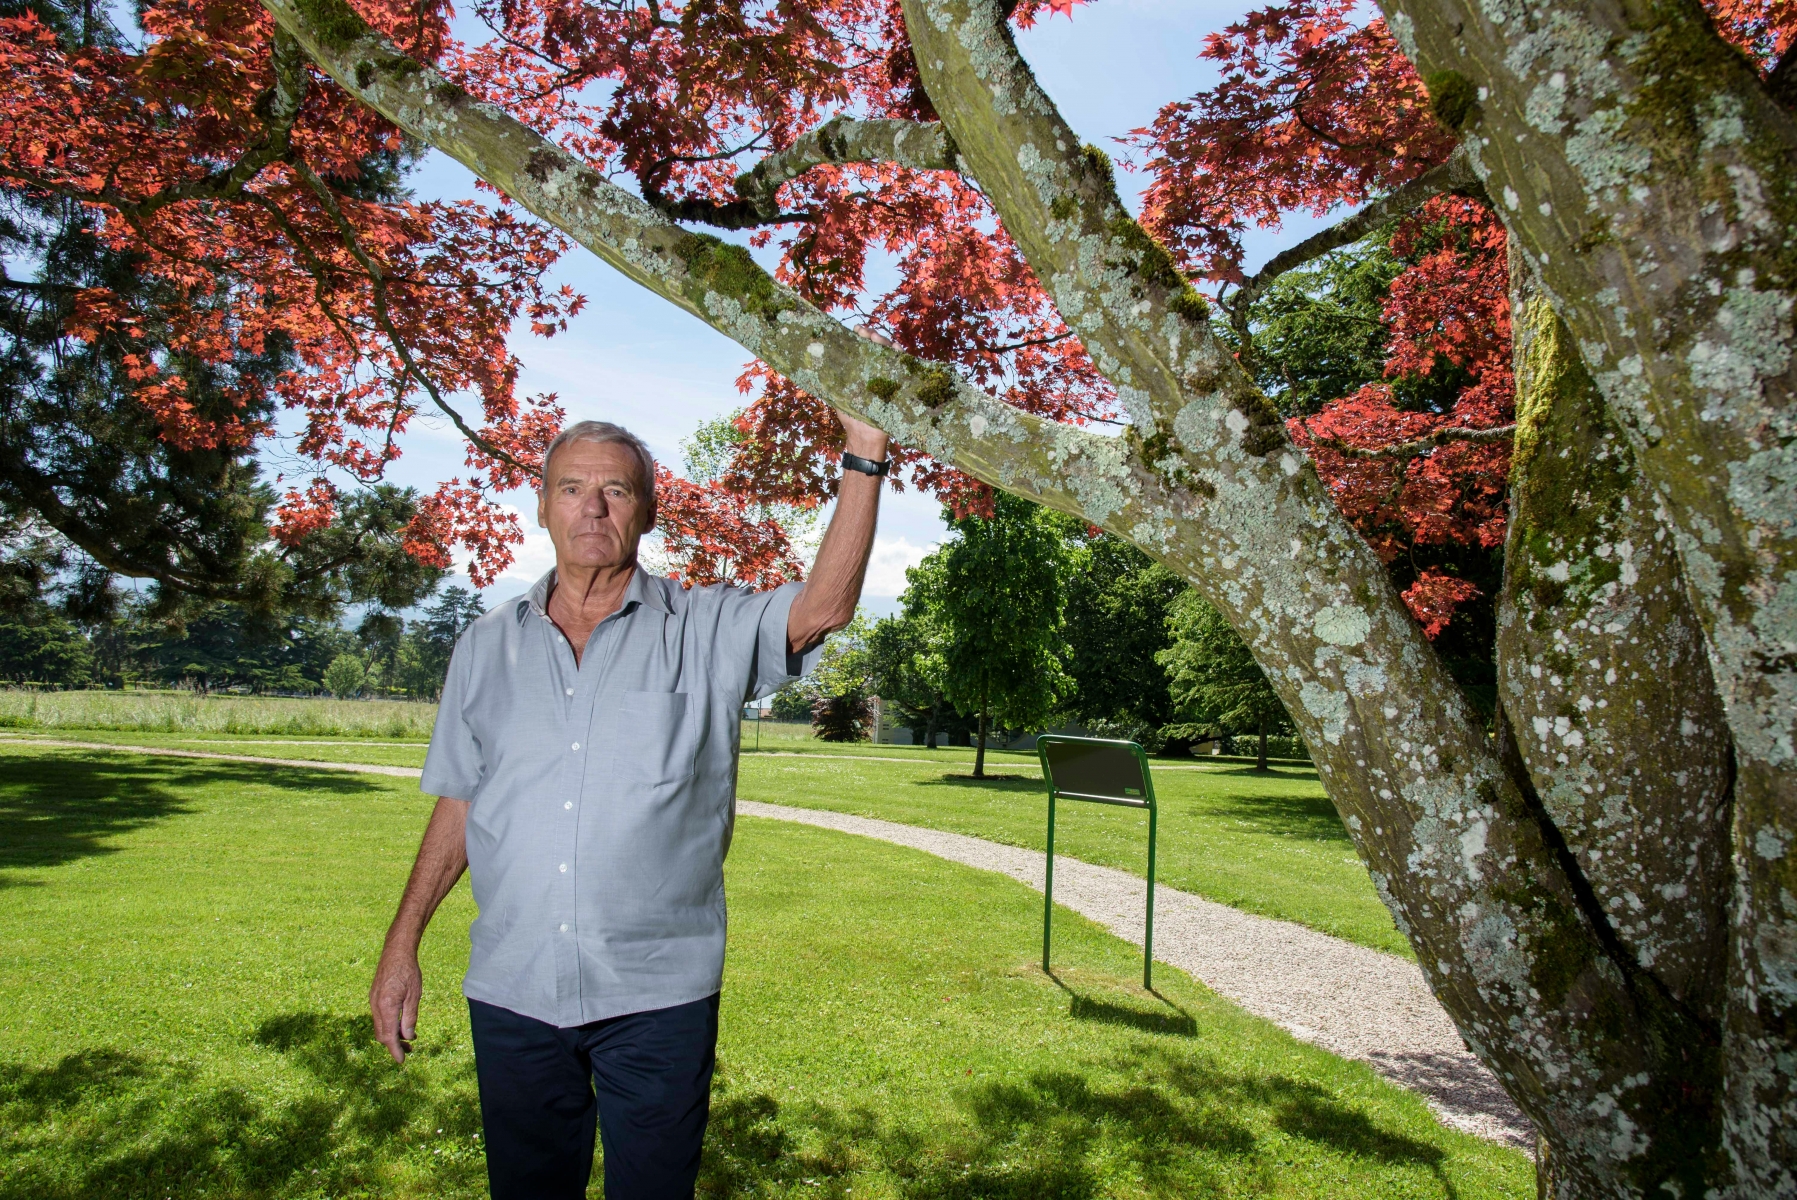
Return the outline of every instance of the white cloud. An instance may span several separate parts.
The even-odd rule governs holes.
[[[488,605],[525,593],[554,564],[554,548],[547,531],[537,526],[534,511],[527,511],[511,504],[501,504],[500,508],[517,516],[524,535],[523,542],[513,546],[513,562],[495,581],[481,592]],[[454,572],[462,577],[456,583],[469,586],[466,573],[471,556],[464,547],[456,547],[453,552]]]
[[[907,585],[905,570],[916,565],[939,544],[937,542],[919,547],[904,537],[888,538],[876,537],[867,570],[863,594],[870,598],[895,598],[903,592]]]

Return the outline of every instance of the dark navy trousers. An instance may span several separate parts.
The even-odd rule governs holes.
[[[606,1200],[689,1200],[693,1196],[708,1113],[718,1027],[719,996],[563,1029],[478,1000],[469,1003],[492,1200],[582,1200],[591,1174],[596,1124],[602,1142]]]

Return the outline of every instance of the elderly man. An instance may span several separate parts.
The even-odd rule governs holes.
[[[467,868],[478,909],[466,979],[491,1189],[496,1200],[553,1200],[585,1196],[598,1123],[608,1200],[692,1196],[698,1169],[714,1061],[725,939],[724,857],[731,838],[741,705],[808,671],[825,636],[853,618],[874,531],[887,442],[883,433],[845,416],[845,476],[809,581],[759,593],[724,586],[689,590],[639,569],[638,542],[655,521],[654,462],[641,440],[615,425],[584,421],[561,432],[545,456],[537,517],[553,541],[557,565],[522,598],[500,604],[463,633],[452,658],[420,786],[438,797],[369,995],[377,1036],[399,1063],[410,1049],[423,984],[416,951],[432,912]]]

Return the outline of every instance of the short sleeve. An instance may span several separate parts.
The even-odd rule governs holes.
[[[465,706],[471,690],[474,630],[470,627],[458,640],[451,658],[420,782],[421,790],[427,794],[472,801],[484,776],[484,762],[480,745],[465,717]]]
[[[763,698],[812,670],[821,656],[821,644],[796,655],[788,650],[788,620],[792,605],[805,586],[801,583],[789,583],[771,591],[753,593],[727,588],[720,617],[720,648],[741,646],[751,657],[750,680],[745,699]]]

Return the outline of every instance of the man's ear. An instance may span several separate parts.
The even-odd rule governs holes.
[[[537,519],[539,527],[547,529],[546,492],[543,488],[538,489]]]

